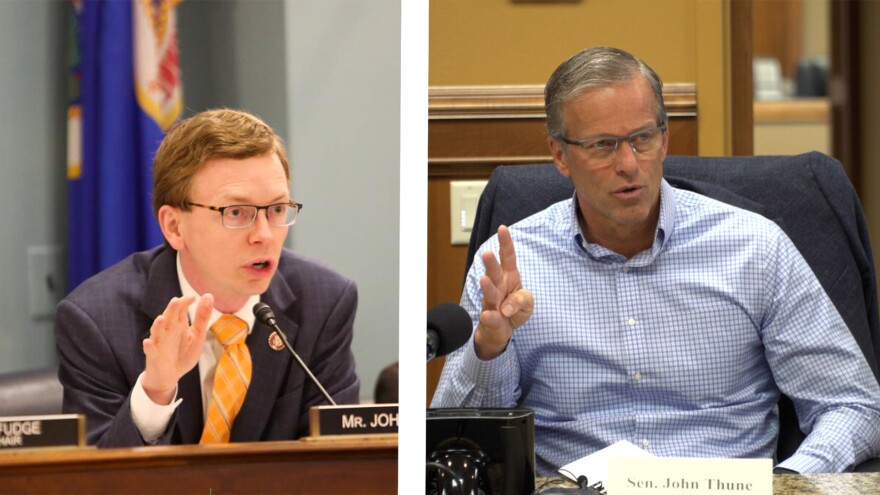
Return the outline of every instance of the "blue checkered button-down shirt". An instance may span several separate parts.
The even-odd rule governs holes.
[[[472,341],[448,357],[431,407],[525,407],[534,410],[539,474],[547,474],[565,464],[625,438],[658,456],[774,458],[778,424],[777,403],[781,391],[793,399],[803,428],[810,434],[796,454],[779,465],[800,472],[842,471],[880,451],[880,389],[853,337],[810,269],[790,240],[774,223],[759,216],[687,191],[675,190],[664,180],[661,187],[661,211],[653,247],[629,259],[583,239],[572,200],[563,201],[510,227],[523,284],[536,296],[534,314],[513,336],[503,355],[484,362],[475,356]],[[477,324],[482,293],[478,281],[484,270],[480,253],[498,249],[497,235],[479,249],[461,300]]]

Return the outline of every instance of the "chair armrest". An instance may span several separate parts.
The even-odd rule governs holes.
[[[863,462],[855,467],[854,472],[880,472],[880,458],[874,458]]]

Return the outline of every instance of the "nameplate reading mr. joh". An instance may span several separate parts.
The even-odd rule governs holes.
[[[377,405],[350,405],[328,406],[315,406],[310,409],[310,433],[312,437],[323,436],[356,435],[387,434],[394,434],[398,432],[398,404],[379,404]]]

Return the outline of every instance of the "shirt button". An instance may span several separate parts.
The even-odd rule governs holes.
[[[642,439],[641,442],[641,444],[643,448],[647,448],[649,445],[649,440],[647,439]]]
[[[622,269],[623,272],[628,273],[630,269],[628,266],[623,266]]]
[[[630,317],[627,321],[627,322],[630,326],[634,326],[636,322],[634,318]]]
[[[642,376],[640,372],[636,372],[633,377],[636,382],[640,382],[642,378]]]

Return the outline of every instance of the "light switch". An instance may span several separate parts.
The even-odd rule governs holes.
[[[456,245],[468,244],[473,226],[479,199],[488,181],[481,180],[479,181],[451,181],[450,186],[450,194],[451,244]]]

